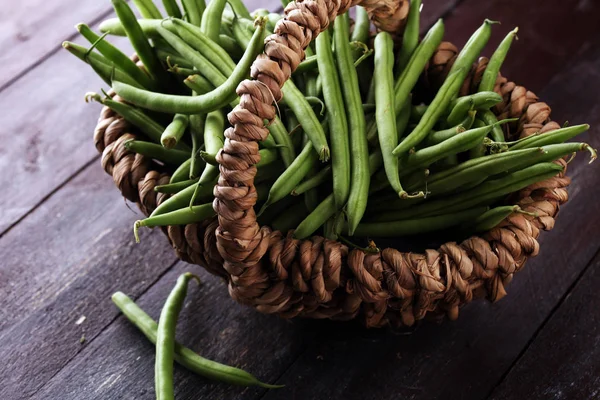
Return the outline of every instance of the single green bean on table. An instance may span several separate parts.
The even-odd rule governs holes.
[[[201,23],[202,14],[203,14],[206,8],[205,0],[181,0],[184,11],[187,18],[189,22],[195,26],[199,27]]]
[[[157,192],[167,194],[175,194],[197,182],[198,182],[198,178],[194,178],[196,179],[191,179],[171,184],[158,185],[153,188]]]
[[[157,330],[156,346],[155,367],[155,392],[158,400],[174,400],[173,369],[175,350],[175,341],[177,321],[187,293],[187,287],[190,279],[196,279],[199,284],[201,280],[196,276],[189,273],[184,273],[178,277],[176,284],[167,298],[160,314]]]
[[[279,385],[270,385],[262,383],[254,376],[243,370],[215,362],[202,357],[193,351],[175,342],[174,350],[175,354],[174,359],[177,363],[189,370],[201,376],[217,381],[236,385],[249,386],[258,386],[268,388],[279,388],[283,386]],[[156,344],[158,327],[157,323],[140,308],[131,299],[121,292],[117,292],[111,296],[114,303],[130,322],[134,324],[144,335],[151,343]]]
[[[221,27],[221,20],[226,3],[227,5],[227,0],[212,0],[208,3],[207,7],[202,16],[201,25],[202,32],[212,40],[216,42],[218,40],[219,34]]]
[[[159,10],[154,4],[152,0],[132,0],[136,7],[140,12],[143,18],[152,19],[161,19],[163,18]]]
[[[350,187],[350,155],[348,125],[344,103],[342,96],[339,77],[332,50],[331,37],[328,31],[323,31],[316,39],[316,44],[319,73],[323,80],[323,96],[325,100],[327,111],[327,117],[331,134],[330,138],[331,144],[331,159],[333,174],[333,192],[336,205],[339,210],[347,203]]]
[[[161,143],[165,148],[170,149],[174,148],[179,142],[186,130],[189,124],[189,118],[187,115],[179,114],[175,114],[173,120],[165,129],[161,136]]]
[[[131,43],[136,53],[148,72],[153,77],[155,81],[165,84],[169,82],[169,76],[162,66],[160,62],[136,18],[132,11],[124,0],[112,0],[113,7],[118,17],[121,22],[125,32]]]
[[[405,27],[402,36],[402,42],[397,57],[395,68],[395,76],[399,76],[407,65],[419,42],[420,16],[421,0],[410,0],[410,7]]]
[[[350,161],[350,189],[347,202],[346,213],[348,221],[349,234],[351,235],[362,218],[367,205],[370,179],[369,168],[369,155],[366,131],[366,124],[363,110],[357,73],[353,63],[353,58],[348,40],[349,32],[349,18],[347,14],[336,17],[334,24],[334,42],[336,50],[335,54],[339,76],[343,77],[344,83],[340,84],[348,120],[349,130],[349,148],[351,156]]]
[[[167,164],[178,166],[187,160],[190,156],[190,152],[172,149],[168,149],[158,144],[136,140],[130,140],[124,143],[125,148],[131,151],[150,158],[158,160]]]
[[[506,57],[512,43],[518,32],[518,28],[515,28],[513,31],[509,32],[493,54],[489,61],[478,88],[478,91],[493,91],[496,83],[500,68]]]
[[[141,90],[119,82],[113,82],[113,89],[125,100],[151,110],[171,113],[192,114],[209,112],[223,107],[237,98],[235,90],[237,86],[248,74],[251,64],[262,49],[263,43],[264,20],[259,20],[258,25],[249,47],[231,75],[215,89],[208,93],[193,97],[189,96],[169,95]],[[158,28],[161,33],[168,37],[173,34],[162,28]],[[207,75],[208,80],[212,79]]]
[[[86,38],[101,54],[105,56],[107,60],[114,64],[115,67],[122,70],[130,76],[143,87],[150,90],[156,90],[158,86],[156,82],[153,80],[126,55],[102,37],[99,36],[90,29],[86,24],[81,23],[76,25],[76,28],[80,34]]]

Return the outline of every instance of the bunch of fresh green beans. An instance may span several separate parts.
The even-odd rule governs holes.
[[[382,31],[373,36],[366,11],[358,6],[352,31],[348,13],[336,17],[331,29],[323,31],[306,50],[306,57],[283,88],[283,98],[266,140],[260,143],[260,159],[255,183],[259,197],[256,207],[259,223],[284,231],[292,230],[298,240],[318,233],[332,239],[404,236],[454,228],[471,234],[488,229],[513,212],[524,212],[516,206],[502,202],[508,194],[561,173],[561,164],[552,162],[579,150],[587,150],[595,160],[595,151],[584,143],[564,143],[569,139],[587,130],[589,125],[577,125],[507,144],[502,125],[515,120],[497,120],[491,108],[504,100],[493,90],[500,68],[518,31],[510,31],[491,56],[476,94],[459,97],[459,91],[491,35],[495,22],[486,19],[459,53],[441,87],[427,104],[412,104],[418,80],[445,35],[443,20],[437,21],[420,41],[419,12],[421,0],[412,0],[406,28],[397,52],[391,35]],[[91,66],[126,103],[96,94],[87,96],[111,108],[139,129],[145,140],[126,142],[128,150],[150,157],[172,168],[171,182],[155,189],[170,195],[148,218],[135,222],[136,239],[138,228],[195,223],[213,217],[213,188],[220,176],[216,157],[224,142],[223,132],[227,127],[226,114],[240,102],[234,89],[249,75],[251,64],[262,50],[265,36],[273,31],[281,16],[261,9],[250,14],[240,0],[183,1],[183,12],[174,0],[164,1],[168,15],[165,19],[151,0],[133,1],[143,18],[138,20],[124,0],[112,0],[118,18],[102,22],[99,36],[82,23],[77,28],[92,45],[88,48],[66,42],[64,47]],[[106,35],[127,35],[144,68],[137,65],[106,40]]]

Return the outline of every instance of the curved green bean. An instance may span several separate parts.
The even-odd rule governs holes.
[[[478,91],[493,91],[494,89],[500,68],[506,57],[512,43],[518,32],[518,28],[515,28],[513,31],[509,32],[493,54],[489,61],[478,88]]]
[[[225,6],[228,0],[211,0],[208,5],[202,16],[201,25],[200,25],[202,32],[212,40],[216,42],[218,41],[221,24],[221,20]]]
[[[487,91],[483,92],[479,92],[471,95],[461,97],[452,102],[450,105],[451,112],[447,118],[448,125],[453,126],[459,123],[468,114],[469,110],[475,109],[476,110],[487,110],[502,101],[503,99],[501,95],[492,91]]]
[[[189,176],[191,168],[191,158],[189,158],[186,162],[182,163],[173,173],[171,176],[169,183],[172,184],[180,182],[189,179]]]
[[[587,124],[581,124],[559,129],[542,134],[532,135],[522,140],[510,147],[510,151],[520,149],[544,146],[544,145],[562,143],[588,130],[590,126]]]

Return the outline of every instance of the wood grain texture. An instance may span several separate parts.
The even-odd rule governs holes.
[[[0,297],[2,301],[0,312],[0,378],[0,399],[24,398],[34,393],[87,345],[79,343],[83,335],[89,343],[115,318],[117,312],[106,300],[120,287],[135,295],[144,292],[176,259],[162,232],[144,230],[143,235],[144,245],[135,244],[132,233],[132,222],[141,216],[128,209],[110,181],[98,165],[92,165],[52,197],[0,240],[0,252],[2,259],[0,266]],[[84,322],[76,324],[81,317],[86,317]]]
[[[197,267],[180,262],[136,302],[156,320],[169,292],[173,287],[178,275],[187,271],[198,272],[203,283],[200,287],[190,284],[186,301],[177,326],[177,336],[181,342],[208,358],[244,368],[266,382],[275,380],[295,359],[304,346],[304,342],[313,338],[318,321],[285,321],[274,316],[259,314],[235,302],[227,295],[226,284]],[[96,339],[72,362],[43,387],[33,398],[38,399],[154,399],[153,377],[154,373],[154,347],[124,317],[120,317]],[[176,399],[254,399],[262,396],[267,389],[238,387],[215,383],[194,375],[178,366],[175,375]],[[104,307],[113,305],[107,295],[101,300]],[[118,283],[116,288],[129,293],[127,284]]]
[[[74,37],[76,32],[73,27],[76,23],[83,22],[91,24],[111,11],[110,2],[94,0],[19,0],[5,3],[0,12],[0,64],[2,68],[0,72],[0,90],[21,74],[32,73],[39,61],[57,51],[60,47],[62,41]]]
[[[598,312],[600,305],[600,297],[597,289],[600,284],[600,256],[597,255],[568,297],[553,316],[504,381],[489,399],[497,400],[520,399],[597,399],[600,393],[600,316]]]

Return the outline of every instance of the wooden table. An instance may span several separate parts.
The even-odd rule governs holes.
[[[259,313],[232,302],[223,283],[196,267],[177,261],[161,231],[144,231],[141,245],[134,244],[131,228],[140,213],[129,209],[101,168],[91,135],[100,107],[83,103],[84,92],[101,88],[101,82],[90,70],[60,48],[61,40],[82,40],[74,34],[73,24],[82,20],[94,26],[112,14],[108,0],[21,0],[3,8],[0,35],[0,239],[0,399],[153,399],[153,347],[118,313],[109,296],[118,289],[129,294],[155,318],[178,274],[189,269],[200,274],[204,282],[200,288],[192,287],[178,326],[178,339],[207,357],[248,369],[265,381],[286,384],[284,389],[270,391],[216,384],[176,367],[177,399],[577,399],[600,398],[600,267],[600,171],[580,156],[568,167],[573,179],[569,201],[562,210],[554,231],[541,235],[541,255],[530,261],[509,287],[509,296],[496,304],[480,301],[465,307],[458,322],[423,323],[410,332],[363,329],[355,324],[320,321],[286,321]],[[589,0],[424,0],[423,25],[427,25],[444,15],[448,39],[461,46],[485,17],[501,21],[486,54],[512,26],[519,25],[519,41],[515,43],[502,72],[533,91],[552,106],[554,120],[599,125],[600,113],[600,2]],[[600,139],[593,130],[580,139],[600,148]],[[252,1],[253,5],[278,9],[277,0]]]

